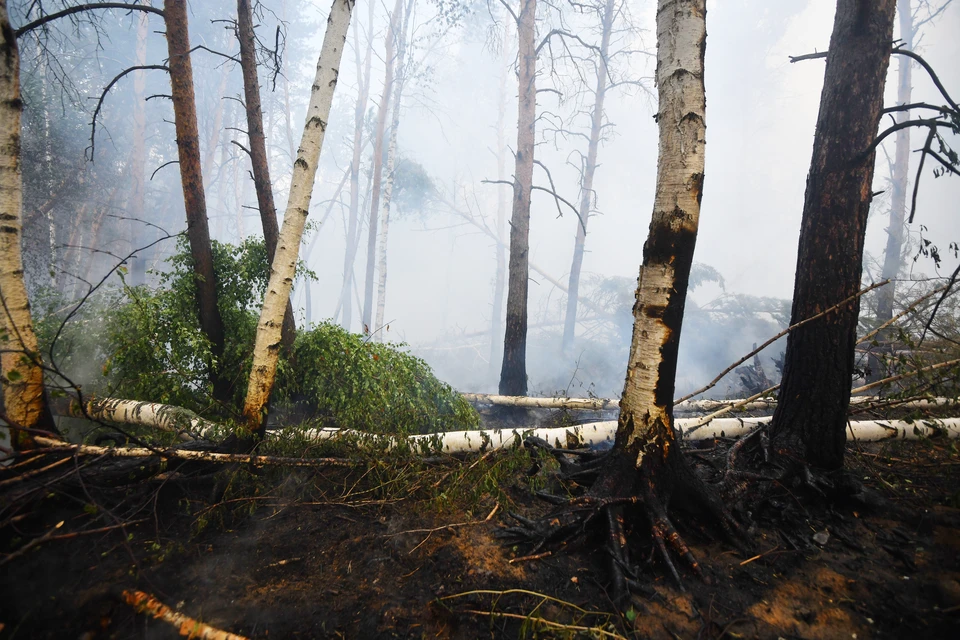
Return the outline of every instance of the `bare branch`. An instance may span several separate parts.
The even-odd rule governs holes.
[[[121,79],[128,74],[138,70],[161,70],[169,72],[169,68],[164,65],[141,65],[128,68],[123,71],[112,79],[105,87],[99,98],[92,118],[91,127],[91,134],[89,150],[90,153],[89,158],[93,162],[95,147],[95,137],[97,118],[107,94],[114,85]]]
[[[57,19],[78,13],[92,10],[116,8],[131,11],[140,11],[157,14],[162,17],[165,15],[161,9],[146,5],[115,2],[105,2],[103,3],[90,3],[67,8],[61,11],[46,15],[16,29],[15,33],[17,38],[34,29]]]

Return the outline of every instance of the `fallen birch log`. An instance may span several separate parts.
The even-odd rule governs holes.
[[[519,429],[494,429],[471,431],[458,431],[409,436],[407,440],[415,450],[423,452],[465,453],[520,446],[528,436],[540,438],[559,448],[600,447],[613,444],[617,428],[617,421],[603,421],[567,427]],[[852,421],[848,423],[848,440],[875,441],[890,439],[917,439],[921,437],[943,436],[960,439],[960,417],[912,422],[875,420],[869,421]],[[770,417],[752,418],[718,418],[703,426],[697,418],[676,420],[676,425],[684,439],[699,440],[721,437],[739,437],[770,421]],[[389,447],[397,440],[393,437],[332,428],[307,430],[306,437],[318,440],[345,438],[356,438],[362,441],[386,441]]]
[[[139,613],[148,615],[172,625],[177,628],[179,635],[191,638],[199,638],[205,640],[247,640],[246,637],[221,630],[175,611],[147,593],[138,590],[126,589],[120,593],[121,599]]]
[[[82,405],[76,399],[62,398],[53,403],[52,410],[58,415],[83,419],[91,419],[120,424],[144,426],[179,434],[183,440],[191,440],[204,437],[212,432],[217,425],[184,408],[163,404],[115,398],[89,398]]]
[[[619,409],[619,400],[607,398],[572,398],[560,397],[556,398],[513,396],[467,393],[460,393],[464,399],[472,403],[529,408],[597,410]],[[709,399],[683,401],[674,405],[674,413],[708,412],[743,403],[743,399],[715,400]],[[930,408],[959,406],[960,401],[953,398],[939,397],[935,398],[911,400],[897,405],[906,408]],[[772,398],[760,398],[741,405],[738,409],[750,411],[757,410],[774,410],[778,402]],[[884,401],[888,399],[872,396],[853,396],[850,405],[863,405]]]

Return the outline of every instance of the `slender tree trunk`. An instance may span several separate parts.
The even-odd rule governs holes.
[[[257,71],[254,28],[249,0],[238,0],[238,36],[243,79],[249,149],[256,193],[269,263],[271,266],[276,249],[279,229],[270,176],[262,116],[259,81]],[[292,349],[296,334],[296,328],[292,303],[288,297],[286,310],[283,320],[281,341],[287,351]]]
[[[894,162],[891,179],[892,192],[887,241],[881,275],[882,280],[892,281],[877,292],[877,305],[876,320],[879,326],[892,318],[896,287],[896,279],[900,271],[905,228],[906,195],[908,187],[911,128],[907,127],[896,132]],[[901,55],[898,60],[898,82],[897,105],[903,105],[911,103],[912,87],[912,59]],[[897,10],[900,24],[900,39],[906,49],[913,50],[915,33],[912,16],[911,0],[898,0]],[[873,357],[870,363],[869,381],[873,382],[884,377],[883,359]],[[909,111],[896,112],[896,123],[902,123],[910,118]],[[893,331],[885,331],[879,337],[881,342],[889,341]],[[882,347],[883,351],[890,352]]]
[[[22,179],[20,149],[21,117],[22,104],[19,80],[19,59],[16,39],[9,22],[5,0],[0,0],[0,304],[0,368],[2,372],[3,408],[9,422],[25,428],[34,428],[57,432],[45,397],[42,365],[23,276],[21,247],[22,227]],[[29,448],[32,444],[31,434],[11,430],[11,441],[15,448]]]
[[[229,69],[225,64],[221,69],[219,84],[217,88],[213,124],[211,128],[205,153],[203,159],[202,168],[206,170],[204,177],[204,187],[205,191],[209,189],[213,182],[214,173],[212,170],[217,144],[221,134],[225,109],[225,96],[227,89],[229,74]]]
[[[502,184],[506,179],[506,157],[508,152],[506,135],[507,80],[510,48],[506,45],[512,38],[510,26],[512,22],[506,19],[502,48],[501,71],[499,93],[497,127],[497,181],[497,211],[496,234],[498,238],[496,245],[496,268],[491,316],[490,345],[490,374],[494,376],[496,364],[502,362],[502,351],[504,335],[503,324],[503,311],[506,275],[507,242],[506,237],[506,215],[507,203],[506,186]]]
[[[307,112],[307,116],[297,158],[294,164],[290,192],[257,331],[250,378],[244,408],[244,416],[247,427],[262,438],[265,426],[265,409],[275,380],[282,321],[292,287],[301,239],[306,222],[321,149],[338,76],[340,64],[354,0],[334,0],[329,16]]]
[[[801,228],[791,324],[814,315],[855,294],[860,289],[864,236],[871,195],[875,153],[860,157],[876,136],[883,103],[884,84],[890,55],[896,0],[839,0],[827,61],[811,165],[808,177]],[[773,438],[776,446],[823,470],[843,467],[847,416],[854,362],[859,298],[827,319],[805,325],[788,335],[779,401],[774,418]]]
[[[369,220],[364,295],[362,315],[362,324],[365,332],[372,332],[377,329],[371,326],[374,282],[374,270],[376,258],[377,231],[382,182],[383,146],[386,124],[394,81],[395,48],[396,36],[400,28],[400,21],[403,8],[403,0],[396,0],[385,42],[385,72],[384,87],[379,107],[373,159],[373,181]]]
[[[169,56],[169,66],[175,118],[179,163],[187,220],[187,232],[196,279],[196,295],[201,328],[209,341],[215,362],[210,363],[210,367],[214,398],[224,404],[228,403],[232,394],[228,376],[221,376],[216,367],[224,349],[224,330],[218,303],[216,278],[214,271],[201,167],[200,150],[187,19],[186,0],[165,0],[164,9]]]
[[[141,70],[134,72],[133,137],[130,167],[130,177],[132,181],[132,190],[127,208],[129,216],[134,219],[127,221],[131,250],[136,249],[137,237],[137,230],[144,219],[146,179],[146,118],[145,87],[146,73]],[[140,12],[138,17],[136,59],[136,66],[146,65],[148,26],[148,13]],[[132,259],[130,269],[130,283],[134,287],[145,283],[146,255],[137,255]]]
[[[536,99],[536,0],[522,0],[518,24],[519,107],[518,112],[518,133],[510,239],[509,272],[505,334],[499,391],[503,395],[525,395],[527,391],[526,354],[528,281],[529,277],[529,225],[535,139]]]
[[[343,279],[340,295],[340,304],[342,308],[342,327],[349,331],[352,323],[352,312],[351,293],[354,277],[354,267],[358,245],[360,206],[360,175],[365,117],[369,93],[373,44],[372,34],[368,41],[362,67],[360,59],[360,43],[358,21],[353,24],[357,72],[360,85],[354,111],[354,124],[353,153],[350,171],[350,205],[344,258]],[[372,33],[375,2],[370,2],[368,18],[369,29]]]
[[[615,0],[607,0],[602,19],[602,33],[600,49],[596,66],[597,75],[588,150],[584,165],[581,186],[581,199],[578,215],[576,236],[571,267],[569,277],[566,310],[562,343],[562,349],[565,353],[571,348],[575,334],[580,278],[588,223],[594,200],[593,182],[597,164],[597,157],[603,121],[603,108],[607,84],[607,59],[615,9]]]
[[[387,153],[386,181],[383,189],[381,209],[380,232],[378,247],[378,276],[376,320],[374,326],[379,330],[384,327],[385,300],[387,273],[387,251],[390,209],[395,178],[397,138],[400,119],[400,110],[404,85],[406,42],[411,6],[408,6],[403,18],[403,25],[396,43],[397,56],[395,89],[393,93],[391,125]],[[379,341],[384,342],[384,331],[377,333]]]

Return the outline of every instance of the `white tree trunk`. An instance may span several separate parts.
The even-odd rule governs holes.
[[[17,45],[8,17],[5,0],[0,0],[0,304],[0,368],[2,372],[4,410],[10,421],[22,427],[33,428],[45,422],[49,413],[46,409],[40,356],[24,281],[21,248],[22,216],[22,186],[20,133],[22,105],[19,82],[19,61]],[[27,445],[31,438],[21,431],[18,435],[11,433],[11,441],[16,445]]]
[[[309,207],[321,149],[334,93],[354,0],[334,0],[330,13],[308,107],[306,121],[292,176],[290,192],[256,335],[251,373],[244,408],[244,417],[249,428],[260,432],[264,416],[264,410],[274,383],[280,346],[281,327],[292,287],[300,243],[309,212]]]
[[[673,436],[672,409],[680,331],[687,286],[698,227],[705,161],[705,97],[703,69],[706,31],[706,0],[659,0],[657,15],[657,63],[659,150],[655,203],[637,288],[633,331],[625,385],[621,401],[620,427],[617,445],[636,454],[638,467],[646,452],[664,452]]]

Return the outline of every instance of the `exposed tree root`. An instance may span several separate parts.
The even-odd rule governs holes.
[[[501,529],[500,536],[509,543],[530,545],[530,554],[564,548],[571,549],[579,546],[594,536],[599,536],[610,559],[609,568],[614,599],[621,606],[628,602],[630,591],[649,596],[653,591],[640,582],[638,565],[631,556],[635,534],[646,531],[652,541],[652,557],[658,557],[681,591],[684,583],[675,559],[680,559],[695,576],[710,582],[671,518],[672,505],[683,507],[740,549],[746,546],[742,529],[711,488],[707,487],[680,456],[679,451],[669,449],[666,458],[646,457],[637,469],[630,455],[616,449],[605,454],[557,449],[541,440],[530,438],[525,444],[551,453],[560,463],[559,479],[570,489],[574,484],[587,490],[582,494],[568,499],[543,492],[537,495],[558,507],[542,518],[534,520],[513,513],[509,514],[519,525]]]

